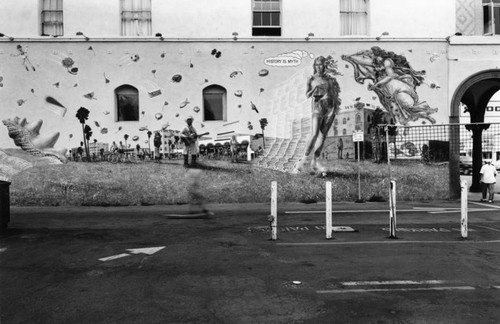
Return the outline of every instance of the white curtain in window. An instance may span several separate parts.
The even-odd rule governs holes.
[[[340,8],[341,30],[341,35],[367,35],[367,19],[368,21],[367,12],[367,0],[340,0]]]
[[[151,9],[151,0],[121,0],[121,4],[122,12],[121,11],[122,19],[121,34],[124,36],[152,36]]]
[[[50,35],[63,36],[63,0],[43,0],[42,5],[42,35]]]

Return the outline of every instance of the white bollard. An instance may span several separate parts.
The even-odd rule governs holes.
[[[391,180],[390,185],[389,203],[390,205],[390,238],[396,238],[396,182]]]
[[[462,181],[461,184],[461,234],[462,238],[467,238],[468,232],[468,196],[467,189],[468,191],[467,181]]]
[[[326,182],[326,220],[326,239],[331,239],[333,230],[332,223],[332,184],[330,181]]]
[[[276,181],[272,181],[271,186],[271,218],[270,222],[271,230],[271,239],[273,240],[277,240],[277,183]]]

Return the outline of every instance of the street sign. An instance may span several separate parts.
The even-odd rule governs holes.
[[[362,130],[358,130],[360,131],[354,131],[353,134],[353,142],[362,142],[364,139],[364,134]]]

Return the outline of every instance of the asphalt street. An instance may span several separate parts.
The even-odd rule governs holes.
[[[168,215],[185,214],[189,206],[79,207],[12,207],[10,228],[0,237],[0,323],[500,323],[500,203],[480,203],[477,195],[470,194],[467,238],[461,238],[460,201],[397,202],[397,238],[389,238],[388,202],[333,202],[333,232],[331,241],[325,238],[325,204],[278,203],[278,241],[271,240],[268,219],[271,204],[208,205],[215,214],[207,219],[171,219]]]

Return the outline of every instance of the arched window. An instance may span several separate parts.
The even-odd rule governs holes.
[[[347,123],[347,119],[345,118],[343,118],[343,124],[346,124]]]
[[[362,122],[360,114],[357,114],[355,117],[355,129],[358,130],[362,130]]]
[[[344,128],[342,132],[344,136],[345,135],[347,134],[347,130]]]
[[[138,91],[135,87],[128,85],[123,85],[115,89],[116,105],[116,117],[117,115],[116,121],[139,121],[139,98]]]
[[[203,90],[203,95],[204,121],[225,121],[227,117],[227,112],[226,97],[227,99],[226,89],[218,85],[210,85]]]

